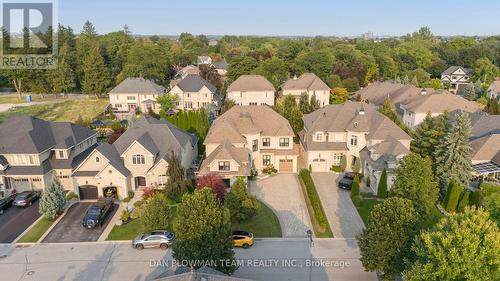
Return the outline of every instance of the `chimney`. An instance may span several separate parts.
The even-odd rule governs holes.
[[[424,88],[423,87],[420,93],[422,95],[426,95],[427,94],[427,90]]]

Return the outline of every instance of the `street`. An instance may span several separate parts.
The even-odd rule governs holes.
[[[4,245],[0,246],[0,271],[4,280],[31,280],[35,281],[68,280],[151,280],[165,272],[174,272],[171,250],[152,249],[140,251],[131,248],[129,243],[98,243],[74,243],[42,244],[24,247],[20,246]],[[309,251],[309,241],[305,239],[265,239],[256,241],[255,245],[249,249],[235,249],[236,257],[241,266],[233,276],[258,280],[377,280],[375,274],[365,272],[359,260],[359,250],[354,239],[319,239],[314,242],[314,246]],[[306,265],[311,257],[315,264],[311,266]]]

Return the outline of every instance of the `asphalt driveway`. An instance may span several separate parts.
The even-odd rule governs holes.
[[[0,217],[0,243],[11,243],[41,216],[38,212],[39,199],[33,203],[32,206],[20,208],[15,206],[12,206],[3,213]]]
[[[328,220],[336,238],[353,238],[363,230],[364,224],[355,207],[350,198],[350,192],[337,187],[338,180],[339,175],[332,173],[313,173],[312,177],[319,195]]]
[[[87,229],[82,226],[82,220],[86,210],[93,203],[89,202],[79,202],[70,207],[66,214],[48,234],[42,242],[50,243],[65,242],[84,242],[97,241],[118,208],[116,203],[114,209],[106,218],[105,222],[102,226],[91,229]]]

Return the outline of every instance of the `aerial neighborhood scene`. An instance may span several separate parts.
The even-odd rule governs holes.
[[[500,280],[500,28],[500,3],[483,0],[468,2],[445,0],[424,4],[420,1],[224,1],[126,1],[6,0],[1,3],[2,44],[0,53],[0,279],[25,281],[106,280],[342,280],[477,281]],[[469,20],[449,11],[450,5],[460,5]]]

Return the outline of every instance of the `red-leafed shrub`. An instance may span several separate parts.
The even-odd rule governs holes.
[[[146,200],[150,198],[155,196],[156,192],[154,188],[152,187],[146,187],[143,189],[143,193],[142,197],[145,201]]]
[[[208,186],[221,202],[224,198],[225,194],[228,187],[227,185],[219,174],[213,173],[211,173],[206,175],[198,177],[196,182],[198,183],[196,185],[197,189],[201,189]]]

